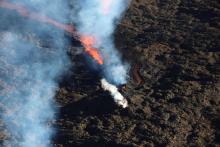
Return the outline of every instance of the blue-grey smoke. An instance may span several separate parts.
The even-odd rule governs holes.
[[[130,0],[75,0],[73,3],[74,11],[72,16],[72,20],[77,24],[77,28],[80,33],[89,35],[94,36],[98,40],[95,47],[99,48],[104,58],[104,64],[103,68],[106,78],[110,81],[115,84],[122,84],[126,83],[127,75],[128,65],[122,62],[121,57],[114,44],[113,34],[116,27],[117,22],[121,17],[123,13],[129,5]],[[108,7],[106,11],[105,4],[107,8]]]
[[[4,83],[5,87],[0,87],[0,102],[2,111],[1,112],[1,117],[10,133],[10,138],[4,142],[3,146],[41,147],[45,147],[50,146],[50,140],[55,130],[49,125],[50,121],[54,120],[56,111],[55,103],[53,99],[57,88],[57,77],[61,75],[62,72],[69,62],[64,48],[66,41],[64,38],[64,32],[52,27],[52,26],[40,24],[31,20],[25,19],[14,11],[6,10],[0,8],[0,58],[0,84]],[[31,10],[35,11],[39,13],[53,18],[61,22],[67,22],[66,11],[68,8],[64,0],[12,0],[9,2],[19,3]],[[49,47],[43,47],[37,40],[46,41]]]

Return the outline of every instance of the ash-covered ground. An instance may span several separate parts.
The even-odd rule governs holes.
[[[123,94],[129,101],[129,107],[125,109],[120,108],[115,105],[110,95],[102,90],[100,86],[100,74],[89,66],[84,54],[76,54],[80,44],[74,41],[71,46],[68,53],[73,64],[72,68],[66,72],[65,76],[60,77],[60,87],[57,91],[56,100],[59,107],[58,118],[49,124],[56,128],[57,132],[53,139],[52,144],[57,147],[117,147],[179,146],[220,146],[220,53],[220,46],[219,42],[220,34],[220,3],[216,0],[194,0],[190,1],[180,0],[133,0],[128,10],[119,24],[115,34],[115,41],[119,50],[122,53],[124,60],[131,64],[130,78],[127,84],[120,89]],[[1,133],[0,138],[2,142],[10,136],[5,129],[1,128]],[[1,75],[8,74],[7,68],[1,68]],[[1,79],[0,83],[2,87],[7,87]]]

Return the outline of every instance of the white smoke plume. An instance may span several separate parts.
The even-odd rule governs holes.
[[[123,13],[129,5],[130,0],[76,0],[72,2],[73,10],[71,18],[76,23],[78,31],[82,34],[91,35],[89,36],[94,36],[97,40],[95,47],[99,49],[104,59],[103,71],[106,79],[112,83],[117,84],[115,85],[125,84],[127,80],[128,65],[122,62],[121,57],[114,44],[114,39],[113,34],[116,27],[117,21],[122,17]]]
[[[0,88],[0,104],[4,106],[4,110],[0,112],[1,118],[10,134],[10,137],[4,141],[3,146],[41,147],[46,147],[51,146],[50,141],[54,133],[54,128],[48,125],[49,122],[55,119],[56,107],[53,99],[57,88],[57,77],[60,76],[66,66],[69,62],[65,49],[64,44],[67,43],[64,37],[64,32],[49,25],[41,24],[24,18],[15,11],[8,10],[0,7],[0,81],[4,81],[9,88],[4,89]],[[30,10],[55,19],[63,23],[67,22],[65,12],[68,8],[64,0],[7,0],[7,2],[22,5]],[[49,47],[45,48],[38,46],[38,42],[28,40],[23,37],[31,34],[43,41],[48,40],[47,44]],[[2,95],[2,90],[8,91],[3,94]]]
[[[106,81],[106,79],[101,79],[101,86],[105,91],[109,91],[113,98],[116,104],[124,108],[128,107],[128,103],[126,99],[127,98],[124,98],[120,92],[118,90],[116,86],[111,84]]]

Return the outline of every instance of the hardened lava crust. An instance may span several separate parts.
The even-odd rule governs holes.
[[[119,24],[115,34],[115,40],[118,48],[122,55],[124,60],[131,64],[130,78],[127,84],[122,88],[122,92],[129,101],[129,107],[126,109],[122,109],[116,106],[109,95],[100,89],[99,77],[95,78],[97,74],[90,71],[85,64],[79,65],[73,70],[72,77],[74,82],[67,84],[65,78],[57,95],[57,99],[62,105],[60,115],[60,119],[56,120],[56,125],[58,130],[58,134],[54,140],[57,146],[77,146],[84,147],[88,146],[102,147],[107,146],[111,147],[115,146],[122,147],[175,146],[219,146],[220,140],[220,107],[220,56],[219,47],[220,25],[219,23],[220,5],[217,0],[211,1],[201,1],[167,0],[163,1],[149,0],[133,0],[128,10]]]
[[[52,126],[57,130],[51,142],[55,147],[149,147],[166,146],[171,147],[194,146],[211,146],[215,147],[220,146],[220,46],[219,42],[220,34],[220,4],[218,0],[193,0],[189,1],[183,0],[133,0],[129,8],[120,21],[114,35],[117,48],[122,55],[124,61],[129,63],[131,67],[130,69],[128,83],[119,89],[129,102],[128,108],[124,109],[116,106],[111,96],[106,92],[101,89],[100,80],[102,77],[98,71],[89,67],[88,60],[82,52],[77,41],[73,41],[68,53],[73,65],[63,76],[59,78],[59,89],[57,89],[56,99],[58,110],[56,119],[48,124]],[[17,70],[0,59],[0,63],[5,66],[0,67],[0,76],[6,75],[10,74],[10,69]],[[10,87],[0,77],[0,95],[6,94]],[[10,135],[5,128],[1,127],[0,134],[0,138],[1,142],[7,139]],[[0,109],[5,108],[0,103]]]

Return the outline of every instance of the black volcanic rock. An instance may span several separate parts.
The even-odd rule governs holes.
[[[57,134],[53,139],[54,146],[59,147],[105,147],[133,147],[156,146],[219,146],[220,144],[220,76],[220,48],[219,44],[220,30],[219,18],[220,12],[220,3],[216,0],[209,1],[201,0],[194,0],[190,1],[180,0],[133,0],[130,7],[119,24],[115,33],[115,41],[119,50],[122,54],[124,60],[128,61],[132,65],[141,65],[138,71],[145,82],[140,86],[137,83],[131,72],[131,77],[128,82],[122,90],[122,92],[129,101],[129,107],[126,109],[121,109],[115,105],[110,95],[101,89],[99,81],[99,74],[93,69],[89,68],[86,60],[82,54],[75,54],[72,50],[80,48],[72,45],[72,49],[69,54],[74,66],[65,77],[60,77],[60,88],[57,92],[56,99],[60,107],[59,117],[50,124],[57,128]],[[0,69],[0,76],[7,76],[13,68],[2,67]],[[0,80],[0,96],[6,88],[11,86]],[[7,139],[5,135],[7,130],[1,129],[0,141]],[[0,110],[4,107],[0,105]]]

